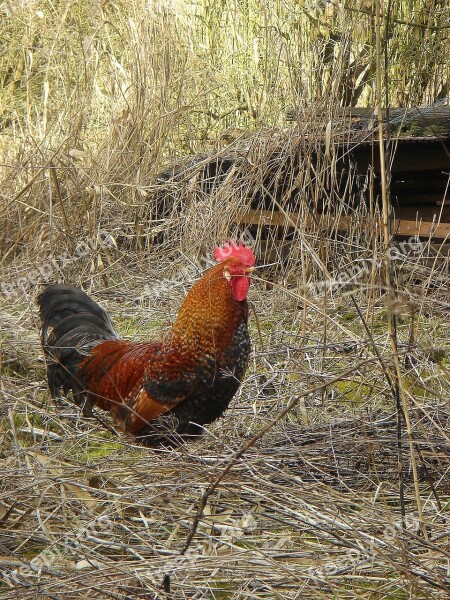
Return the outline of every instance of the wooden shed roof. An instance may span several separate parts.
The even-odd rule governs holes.
[[[335,114],[327,120],[324,115],[295,115],[299,127],[286,130],[228,133],[225,137],[228,145],[210,154],[203,153],[180,162],[161,172],[156,181],[164,187],[168,184],[181,186],[194,177],[203,179],[205,191],[219,187],[231,169],[251,160],[252,149],[259,144],[270,143],[270,152],[264,156],[267,161],[273,160],[273,164],[292,148],[298,153],[306,146],[312,156],[331,154],[344,186],[348,173],[356,171],[362,177],[372,172],[372,197],[377,198],[380,194],[379,175],[380,169],[377,124],[371,109],[348,108],[336,110]],[[432,106],[384,111],[388,139],[387,150],[390,166],[390,190],[394,214],[393,230],[399,235],[418,235],[441,239],[450,238],[450,107],[442,101]],[[253,201],[239,217],[241,223],[261,226],[289,227],[301,216],[294,199],[288,203],[287,214],[270,203],[270,197],[257,202]],[[295,157],[287,163],[290,169],[302,168]],[[341,228],[345,230],[352,215],[347,215],[341,219]],[[311,133],[302,126],[303,118],[311,128]],[[310,224],[314,228],[315,217]]]

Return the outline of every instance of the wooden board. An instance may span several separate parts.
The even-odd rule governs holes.
[[[393,230],[397,236],[408,236],[417,235],[425,238],[432,237],[438,239],[450,238],[450,205],[443,210],[441,223],[436,224],[440,209],[439,207],[414,209],[413,207],[401,207],[397,209],[393,225]],[[294,229],[298,227],[309,229],[313,229],[317,227],[315,220],[310,215],[306,217],[297,212],[284,213],[279,211],[261,210],[253,209],[239,214],[236,220],[239,224],[250,225],[283,227]],[[324,228],[328,221],[333,228],[339,231],[347,231],[356,220],[351,216],[342,216],[338,219],[332,215],[317,215],[316,219]]]

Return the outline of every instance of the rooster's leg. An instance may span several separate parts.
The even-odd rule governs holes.
[[[83,416],[91,418],[93,415],[93,409],[94,403],[93,399],[88,397],[84,392],[78,392],[73,394],[74,401],[76,405],[80,407],[82,412]]]

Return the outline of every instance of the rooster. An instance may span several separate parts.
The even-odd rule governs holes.
[[[171,328],[162,340],[143,343],[135,343],[119,339],[106,312],[82,290],[66,284],[48,286],[38,297],[42,325],[41,340],[46,361],[48,384],[53,398],[72,392],[74,402],[89,416],[94,405],[111,413],[142,443],[149,446],[156,446],[166,442],[171,445],[202,433],[203,425],[211,423],[223,414],[238,389],[246,370],[250,351],[250,339],[247,326],[248,316],[247,294],[255,259],[253,252],[247,245],[230,241],[214,249],[213,256],[219,262],[204,273],[189,291]]]

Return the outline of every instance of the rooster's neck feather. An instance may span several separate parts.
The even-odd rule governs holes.
[[[222,348],[226,348],[229,344],[236,328],[242,321],[246,322],[248,310],[246,300],[238,302],[234,297],[229,283],[223,275],[224,263],[220,263],[207,271],[199,281],[191,288],[184,301],[170,334],[172,342],[199,352],[217,353]]]

